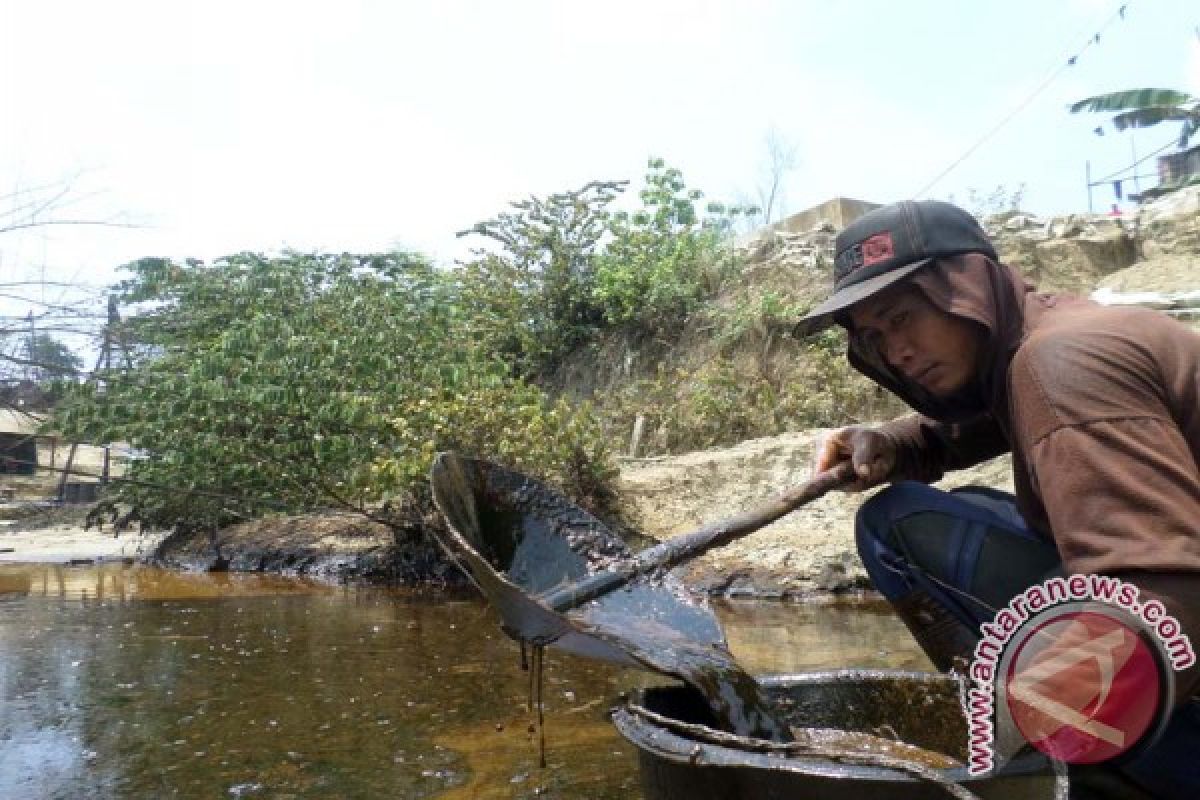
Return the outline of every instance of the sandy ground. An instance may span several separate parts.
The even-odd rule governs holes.
[[[824,431],[812,430],[747,441],[732,447],[695,452],[673,457],[623,460],[619,480],[620,493],[630,521],[646,535],[660,540],[736,515],[809,478],[815,442]],[[735,594],[745,591],[770,594],[803,595],[814,592],[870,585],[857,555],[853,530],[854,514],[866,495],[834,491],[763,529],[707,554],[685,568],[685,579],[708,590]],[[984,485],[1012,491],[1010,459],[1004,457],[951,475],[937,485],[946,488],[965,485]]]
[[[0,562],[66,563],[137,559],[149,554],[166,533],[158,532],[141,534],[134,530],[114,535],[111,528],[85,530],[82,524],[60,524],[43,527],[31,527],[31,519],[17,520],[0,520]]]

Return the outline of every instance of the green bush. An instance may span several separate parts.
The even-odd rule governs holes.
[[[589,340],[604,323],[604,313],[592,299],[595,259],[609,228],[609,204],[625,189],[625,181],[592,181],[580,189],[512,203],[510,210],[458,234],[482,237],[492,249],[478,248],[457,273],[462,308],[469,311],[472,336],[486,349],[511,361],[520,375],[534,379],[546,378],[574,348]]]
[[[670,336],[678,332],[679,324],[740,268],[730,246],[733,219],[750,210],[710,204],[702,211],[696,207],[704,193],[687,189],[680,171],[652,158],[640,195],[641,207],[634,211],[611,211],[612,204],[626,190],[626,181],[592,181],[580,189],[513,203],[510,210],[460,233],[484,238],[491,248],[479,248],[458,273],[464,307],[472,310],[476,338],[513,361],[520,375],[545,382],[573,351],[589,343],[606,330],[621,328],[641,336]]]
[[[459,446],[481,456],[520,457],[521,467],[597,495],[607,476],[604,445],[588,408],[570,409],[512,375],[503,361],[462,334],[467,318],[457,300],[454,284],[422,258],[402,253],[351,255],[286,253],[275,258],[243,253],[208,264],[149,259],[128,266],[134,276],[121,285],[121,296],[135,310],[119,336],[132,344],[132,362],[104,375],[99,387],[71,385],[52,422],[67,436],[96,443],[125,442],[143,452],[111,499],[134,506],[143,520],[154,524],[209,528],[272,511],[292,512],[330,506],[361,508],[381,502],[405,500],[424,479],[436,449]]]
[[[608,323],[615,326],[629,325],[649,334],[673,329],[700,305],[701,300],[713,296],[739,266],[730,246],[731,221],[746,210],[710,203],[702,214],[695,206],[704,193],[687,188],[680,170],[667,167],[661,159],[652,159],[640,197],[643,206],[639,211],[614,213],[609,228],[612,238],[598,259],[593,296]]]

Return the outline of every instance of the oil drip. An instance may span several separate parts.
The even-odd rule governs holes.
[[[544,677],[544,645],[530,643],[532,647],[532,658],[527,657],[527,642],[523,639],[520,643],[521,670],[529,672],[529,680],[527,704],[528,713],[532,715],[536,713],[536,731],[529,731],[536,734],[538,738],[539,768],[546,768],[544,710],[543,699]]]
[[[545,732],[543,699],[544,677],[544,646],[535,646],[533,650],[533,670],[535,677],[536,694],[535,698],[537,718],[537,726],[539,745],[539,767],[546,768],[545,747]]]

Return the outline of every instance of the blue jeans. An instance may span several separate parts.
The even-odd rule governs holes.
[[[1054,546],[1030,531],[1016,509],[1014,497],[1000,491],[974,487],[947,492],[920,483],[899,482],[877,494],[861,506],[856,521],[856,536],[859,555],[876,588],[894,603],[915,592],[924,592],[974,633],[1017,594],[1051,576],[1062,574],[1062,565]],[[1160,739],[1149,750],[1115,767],[1155,798],[1200,798],[1200,702],[1194,701],[1176,709]]]

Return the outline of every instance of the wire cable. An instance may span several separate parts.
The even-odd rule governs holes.
[[[1102,184],[1115,178],[1125,172],[1134,169],[1145,161],[1157,155],[1163,151],[1175,145],[1178,141],[1178,137],[1174,137],[1162,146],[1141,158],[1132,164],[1106,176],[1095,180],[1092,185]]]
[[[1123,3],[1087,41],[1077,53],[1061,63],[1023,100],[1008,114],[990,129],[961,155],[915,194],[913,198],[919,198],[925,194],[988,141],[1034,100],[1055,80],[1065,71],[1076,63],[1079,56],[1091,46],[1099,41],[1100,34],[1119,18],[1124,19],[1128,3]]]

